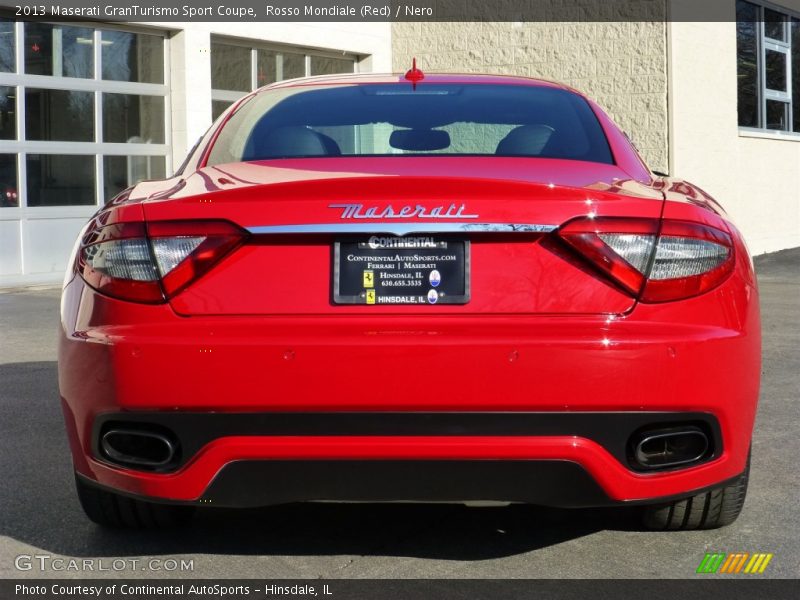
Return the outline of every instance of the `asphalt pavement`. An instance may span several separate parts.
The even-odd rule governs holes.
[[[243,511],[203,510],[190,528],[177,531],[114,532],[101,529],[84,518],[74,491],[71,462],[58,399],[56,353],[59,289],[0,290],[0,578],[47,577],[350,578],[594,578],[617,577],[692,578],[705,552],[769,552],[775,555],[763,577],[800,577],[800,523],[798,501],[800,442],[800,248],[756,259],[761,292],[764,341],[762,394],[754,436],[750,490],[742,513],[736,524],[719,530],[691,532],[641,532],[635,515],[627,510],[559,510],[526,506],[476,508],[454,505],[364,504],[298,504]],[[192,571],[166,570],[176,566],[170,560],[191,562]],[[60,568],[81,564],[77,570],[52,570],[55,558],[67,559]]]

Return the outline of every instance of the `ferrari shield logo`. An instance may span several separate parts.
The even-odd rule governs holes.
[[[374,289],[370,289],[366,290],[366,303],[371,305],[376,303],[376,293]]]
[[[363,288],[374,288],[374,272],[371,270],[364,270],[363,273]]]

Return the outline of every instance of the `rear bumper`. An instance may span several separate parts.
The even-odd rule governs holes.
[[[730,460],[722,457],[696,467],[668,472],[643,474],[632,472],[595,441],[570,436],[524,437],[326,437],[264,437],[242,436],[219,439],[205,447],[188,465],[173,474],[151,473],[119,468],[90,457],[87,462],[92,478],[104,485],[137,496],[220,506],[245,506],[307,500],[480,500],[530,502],[560,506],[599,506],[685,495],[720,482],[718,473],[725,472]],[[318,470],[327,470],[327,476],[339,484],[326,488],[323,479],[308,478]],[[496,479],[515,472],[515,478],[497,486]],[[576,490],[593,489],[584,498],[576,498]],[[492,473],[496,466],[504,463],[515,464]],[[415,472],[428,473],[427,478],[417,479]],[[464,481],[471,481],[471,487],[463,487]]]
[[[760,368],[760,337],[756,293],[732,279],[714,292],[679,304],[640,306],[627,317],[583,316],[454,316],[425,318],[400,316],[179,318],[166,306],[138,306],[98,296],[76,278],[65,288],[59,371],[61,394],[77,472],[90,480],[122,492],[154,499],[217,505],[243,505],[305,499],[425,499],[526,501],[557,505],[594,505],[658,500],[685,495],[725,482],[744,471],[755,416]],[[136,419],[174,419],[173,427],[202,431],[207,425],[188,424],[199,414],[217,432],[186,445],[184,458],[173,472],[143,472],[111,465],[96,455],[96,434],[104,420],[122,415]],[[658,420],[666,413],[681,421],[703,415],[715,424],[719,452],[702,464],[658,473],[636,472],[624,459],[624,447],[640,415]],[[441,414],[444,429],[417,424],[390,431],[369,422],[330,429],[331,422],[358,414],[413,414]],[[308,427],[274,429],[274,424],[308,413],[336,413],[321,430]],[[565,481],[588,478],[597,494],[581,486],[583,501],[576,500]],[[457,419],[447,424],[447,415],[474,414],[479,426],[466,426]],[[369,493],[371,480],[384,472],[384,493]],[[516,424],[504,431],[493,428],[491,413]],[[434,485],[410,486],[418,469]],[[234,418],[251,426],[227,428],[219,423]],[[275,420],[251,419],[253,414],[280,415]],[[597,426],[588,428],[573,426],[580,418]],[[550,416],[514,418],[522,413]],[[470,488],[465,482],[487,482]]]
[[[699,469],[717,469],[724,453],[718,422],[711,414],[662,412],[544,413],[509,412],[263,413],[130,412],[101,414],[94,422],[91,468],[99,480],[132,494],[225,506],[243,506],[305,500],[483,500],[531,502],[564,506],[596,506],[676,493],[675,489],[690,489]],[[709,452],[691,471],[637,472],[630,450],[630,439],[634,432],[676,424],[700,426],[709,436]],[[105,456],[97,442],[110,429],[155,428],[170,435],[179,450],[175,462],[155,473],[122,469]]]

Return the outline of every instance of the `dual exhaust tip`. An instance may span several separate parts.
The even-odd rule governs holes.
[[[684,425],[657,429],[645,429],[634,435],[631,439],[631,446],[632,451],[629,455],[629,460],[635,468],[642,470],[658,470],[690,465],[710,457],[713,449],[709,437],[702,428],[692,425]]]
[[[177,462],[178,454],[178,445],[170,434],[155,430],[146,429],[112,428],[101,435],[100,442],[100,449],[103,455],[110,461],[120,465],[139,469],[156,470],[169,468]]]

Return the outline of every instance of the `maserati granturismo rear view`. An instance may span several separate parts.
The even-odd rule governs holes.
[[[631,506],[642,512],[645,527],[657,529],[714,528],[735,521],[744,502],[760,373],[760,332],[757,288],[751,261],[740,234],[717,202],[693,184],[650,171],[626,136],[594,101],[562,85],[527,78],[425,73],[415,68],[403,75],[343,75],[283,81],[251,93],[222,114],[171,179],[138,183],[109,201],[80,232],[62,295],[59,359],[60,391],[81,504],[90,519],[106,526],[163,526],[186,521],[194,507],[247,507],[299,501],[491,501],[568,507]]]

